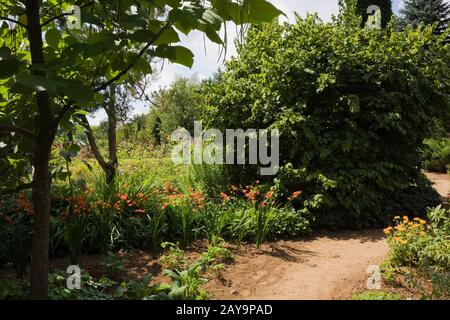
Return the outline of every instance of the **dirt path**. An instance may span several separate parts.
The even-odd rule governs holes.
[[[446,174],[434,173],[426,173],[427,178],[433,183],[433,186],[437,191],[440,195],[443,202],[448,202],[448,198],[450,194],[450,175]]]
[[[378,265],[384,260],[389,250],[383,233],[379,230],[369,230],[354,232],[343,232],[316,234],[313,238],[299,241],[284,241],[264,246],[262,252],[246,248],[237,254],[236,263],[227,269],[221,278],[208,283],[206,287],[213,299],[278,299],[282,300],[323,299],[349,299],[354,292],[364,290],[367,277],[366,270],[370,265]],[[427,176],[432,182],[444,201],[450,191],[450,175],[428,173]]]
[[[262,252],[252,251],[239,253],[236,263],[228,268],[221,279],[210,282],[207,287],[212,299],[276,299],[291,300],[314,299],[343,299],[350,298],[352,293],[363,286],[367,278],[366,271],[370,265],[379,265],[389,251],[382,232],[378,230],[366,231],[319,234],[310,239],[299,241],[284,241],[263,247]]]

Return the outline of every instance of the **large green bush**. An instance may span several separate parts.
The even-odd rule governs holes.
[[[388,236],[388,242],[390,249],[388,257],[382,265],[385,279],[390,282],[395,282],[399,276],[406,276],[410,279],[406,282],[424,293],[424,298],[432,299],[437,298],[439,299],[450,296],[450,218],[449,211],[439,206],[435,208],[429,208],[427,217],[429,222],[416,217],[412,221],[406,216],[402,217],[398,216],[394,218],[395,226],[386,228],[384,231]],[[425,288],[417,281],[421,278],[426,278],[428,283]],[[406,272],[405,267],[410,271]]]
[[[205,121],[209,126],[221,129],[232,128],[278,128],[281,133],[280,149],[283,167],[276,181],[288,191],[302,189],[306,197],[322,205],[315,210],[318,224],[336,227],[351,226],[358,227],[379,225],[393,213],[384,208],[404,208],[397,200],[415,193],[415,186],[421,187],[421,149],[428,132],[428,123],[433,116],[448,112],[449,47],[433,35],[432,28],[395,32],[392,25],[385,30],[369,30],[360,28],[360,18],[348,13],[335,18],[330,23],[324,23],[316,16],[309,16],[305,19],[298,18],[294,25],[279,25],[275,23],[251,29],[244,45],[238,49],[238,57],[227,64],[226,70],[206,85]],[[419,202],[413,206],[423,208],[428,204]],[[435,193],[432,202],[438,199]]]
[[[427,171],[436,172],[440,172],[445,173],[450,170],[450,139],[446,138],[441,138],[439,139],[428,139],[425,141],[426,147],[424,151],[424,167]]]

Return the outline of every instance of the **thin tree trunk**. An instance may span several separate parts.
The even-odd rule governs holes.
[[[88,139],[89,144],[92,152],[96,160],[103,170],[106,172],[107,164],[100,151],[99,150],[96,140],[91,127],[87,118],[85,115],[81,115],[80,118],[85,128],[85,133]]]
[[[106,183],[109,185],[113,182],[117,172],[118,163],[117,150],[117,120],[116,97],[116,86],[111,84],[109,92],[109,100],[108,105],[104,108],[107,114],[108,118],[108,163],[100,152],[94,135],[86,116],[82,115],[81,119],[86,130],[85,132],[87,136],[89,144],[95,158],[104,171],[106,179]]]
[[[109,92],[110,95],[109,100],[109,104],[107,108],[108,120],[108,142],[109,160],[108,167],[106,173],[106,180],[107,184],[111,184],[115,177],[118,165],[117,148],[117,120],[116,97],[116,86],[111,84]]]
[[[56,127],[54,123],[54,115],[49,95],[47,91],[42,91],[37,94],[37,103],[39,114],[39,120],[40,126],[38,134],[38,140],[35,146],[33,164],[34,164],[34,179],[33,183],[32,194],[34,209],[34,230],[32,250],[31,281],[31,295],[32,299],[48,299],[49,244],[50,218],[51,195],[50,197],[51,179],[49,164],[51,153],[51,149],[56,133]],[[32,64],[40,64],[44,63],[42,32],[39,15],[40,9],[40,0],[28,0],[25,2],[28,25],[28,35],[32,60]],[[45,72],[39,71],[35,71],[35,75],[46,76]]]

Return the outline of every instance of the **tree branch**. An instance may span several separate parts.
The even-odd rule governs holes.
[[[44,17],[48,14],[53,15],[51,16],[55,16],[50,12],[57,7],[58,7],[65,3],[65,1],[62,1],[64,2],[57,3],[45,10],[45,12],[41,13],[40,16],[42,18]]]
[[[91,148],[91,150],[100,166],[104,169],[108,166],[105,160],[101,154],[98,148],[92,129],[86,116],[84,115],[80,115],[79,118],[85,128],[85,132],[88,139],[89,144]]]
[[[62,119],[65,115],[65,114],[71,110],[74,105],[75,102],[73,100],[69,100],[63,107],[59,113],[57,117],[54,122],[54,126],[59,126],[59,124]]]
[[[20,134],[31,138],[36,139],[38,138],[37,134],[36,134],[32,131],[28,129],[18,127],[11,125],[4,124],[0,124],[0,134],[1,132],[6,133],[12,133],[12,132]]]
[[[171,23],[167,22],[165,26],[143,47],[138,54],[136,59],[117,75],[113,78],[99,86],[93,89],[96,92],[102,91],[106,89],[113,83],[119,80],[123,76],[127,74],[134,66],[137,62],[145,53],[161,36],[171,25]]]
[[[56,20],[59,20],[67,16],[72,15],[72,13],[68,12],[64,12],[64,13],[57,15],[42,23],[41,26],[42,27],[43,27],[47,25]],[[81,9],[92,5],[95,4],[95,1],[92,1],[79,7]]]
[[[8,17],[0,17],[0,20],[7,21],[14,23],[26,29],[27,29],[27,25],[24,24],[18,21]]]

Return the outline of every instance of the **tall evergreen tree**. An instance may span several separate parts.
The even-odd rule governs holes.
[[[404,24],[411,24],[415,26],[419,25],[422,22],[426,24],[431,24],[438,23],[436,30],[435,29],[436,34],[442,34],[446,29],[449,25],[450,19],[450,2],[443,0],[405,0],[405,7],[401,12],[403,16]]]
[[[393,14],[392,7],[392,0],[357,0],[357,11],[363,18],[362,23],[363,27],[367,22],[368,18],[372,13],[367,13],[368,8],[372,5],[376,5],[381,8],[382,18],[382,28],[384,28],[390,21]]]

